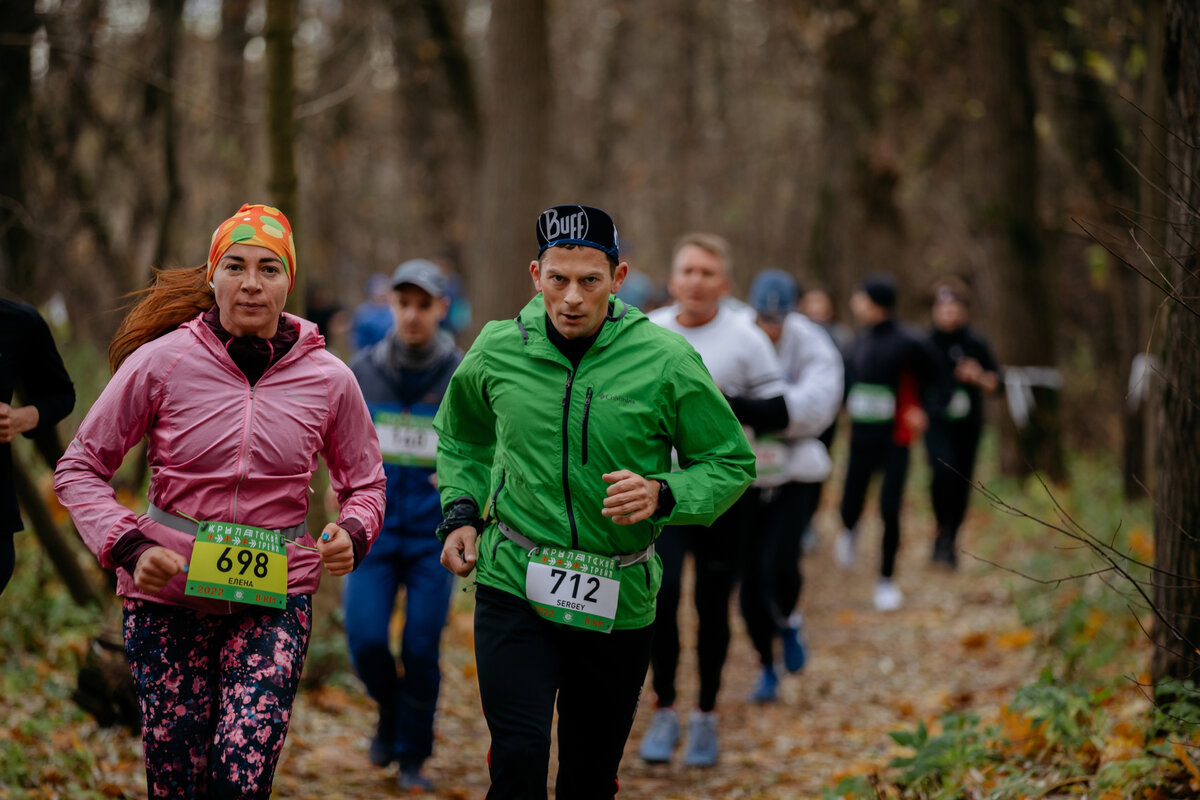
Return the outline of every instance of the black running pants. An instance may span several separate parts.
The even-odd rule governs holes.
[[[652,658],[653,687],[658,707],[673,706],[676,699],[676,674],[680,651],[680,641],[677,615],[681,592],[682,572],[685,554],[690,550],[693,556],[695,573],[694,602],[698,620],[697,655],[699,674],[698,709],[705,712],[714,710],[730,639],[729,602],[738,578],[738,566],[741,559],[741,537],[747,534],[752,513],[757,500],[757,490],[751,488],[746,491],[737,502],[710,526],[666,527],[655,544],[663,565],[662,585],[658,595]]]
[[[610,800],[618,792],[617,771],[634,718],[649,659],[652,627],[614,631],[607,634],[561,626],[539,617],[524,598],[480,585],[477,590],[475,617],[475,649],[482,706],[492,739],[488,759],[492,784],[487,794],[488,800],[546,798],[552,723],[556,699],[558,712],[558,766],[556,797],[589,800]]]
[[[851,444],[841,506],[843,525],[848,529],[854,529],[861,517],[869,484],[874,474],[882,470],[883,476],[880,497],[880,512],[884,526],[880,575],[890,579],[894,574],[896,557],[900,544],[900,510],[909,461],[909,448],[888,441],[881,443]]]
[[[790,482],[777,487],[762,490],[755,511],[754,524],[742,535],[745,547],[740,592],[740,606],[749,636],[764,667],[774,664],[774,642],[796,606],[801,593],[803,580],[799,565],[801,536],[813,517],[822,484]]]
[[[969,420],[960,422],[932,421],[924,439],[931,469],[931,500],[937,523],[938,535],[953,541],[965,517],[971,489],[970,481],[973,474],[982,427],[979,422]]]

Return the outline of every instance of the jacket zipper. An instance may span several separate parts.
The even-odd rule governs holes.
[[[582,464],[586,466],[588,458],[588,423],[593,392],[593,388],[589,387],[586,394],[582,426]]]
[[[562,478],[565,504],[571,532],[573,549],[578,549],[578,534],[570,494],[568,468],[568,427],[571,391],[575,374],[572,370],[568,375],[564,390],[564,394],[562,402],[563,408],[562,433]]]
[[[242,483],[248,472],[248,459],[249,441],[252,434],[255,397],[255,389],[252,385],[249,389],[250,400],[248,413],[247,430],[244,447],[242,455],[242,468],[234,491],[233,502],[233,518],[229,521],[234,522],[238,521],[237,509],[238,503],[238,494]]]
[[[237,522],[238,494],[242,483],[248,472],[248,459],[249,441],[252,434],[254,418],[254,411],[257,383],[251,386],[247,380],[249,389],[250,401],[248,428],[242,458],[243,462],[241,473],[235,486],[234,495],[233,518],[231,522]],[[259,379],[259,383],[269,374],[270,370],[275,368],[295,350],[294,344],[292,350],[281,359],[270,364]],[[235,366],[236,371],[246,380],[244,374]]]

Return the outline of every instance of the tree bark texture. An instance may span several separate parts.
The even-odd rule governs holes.
[[[1200,303],[1200,183],[1195,176],[1200,175],[1200,8],[1190,0],[1168,0],[1166,7],[1166,40],[1163,67],[1167,97],[1169,225],[1165,242],[1168,259],[1164,266],[1175,294],[1168,306],[1162,363],[1162,383],[1156,500],[1156,564],[1161,572],[1155,586],[1155,603],[1162,620],[1155,627],[1155,650],[1152,661],[1152,676],[1156,682],[1169,678],[1196,681],[1200,676],[1200,445]]]
[[[27,145],[31,131],[32,102],[30,60],[30,46],[11,44],[0,48],[0,231],[2,284],[20,297],[28,297],[33,286],[36,268],[35,241],[30,226],[30,215],[25,203],[25,180],[22,163],[28,155]],[[0,18],[0,33],[19,39],[31,37],[36,27],[35,0],[13,0]]]
[[[419,199],[416,206],[431,239],[458,250],[466,237],[471,194],[469,189],[479,161],[480,127],[477,92],[461,35],[461,25],[449,4],[440,0],[393,0],[390,5],[396,38],[396,56],[400,74],[400,136],[406,151],[415,154],[411,190]]]
[[[1146,53],[1149,66],[1143,86],[1141,106],[1145,113],[1137,143],[1138,172],[1143,176],[1136,187],[1139,213],[1137,238],[1156,265],[1164,264],[1162,246],[1165,237],[1166,199],[1162,191],[1166,165],[1165,155],[1167,146],[1164,76],[1158,65],[1162,65],[1165,43],[1164,4],[1162,0],[1148,0],[1145,9]],[[1155,461],[1155,438],[1158,409],[1157,378],[1148,370],[1143,383],[1131,392],[1140,402],[1126,404],[1125,429],[1126,496],[1139,497],[1156,486]],[[1142,333],[1141,352],[1156,353],[1160,339],[1157,310],[1164,298],[1140,275],[1135,275],[1136,285],[1131,299],[1137,306],[1138,330]],[[1136,265],[1143,271],[1151,270],[1151,265],[1139,253]]]
[[[846,2],[839,4],[850,18],[824,43],[822,59],[823,74],[820,95],[823,125],[822,144],[823,161],[808,251],[808,272],[837,297],[848,298],[858,281],[869,272],[887,271],[899,276],[905,267],[897,259],[905,235],[902,217],[894,196],[900,176],[895,158],[880,136],[877,59],[884,44],[876,30],[877,12],[874,3]]]
[[[1045,254],[1038,208],[1039,163],[1034,122],[1036,107],[1025,29],[1017,3],[979,3],[975,8],[971,41],[972,69],[982,115],[973,125],[972,177],[978,185],[973,224],[991,267],[980,277],[991,315],[985,329],[993,331],[999,361],[1010,367],[1056,367],[1056,310],[1053,300],[1057,270]],[[1001,466],[1006,474],[1023,475],[1038,471],[1057,482],[1065,479],[1057,391],[1047,387],[1033,388],[1034,407],[1026,425],[1020,428],[1007,416],[1001,428]]]
[[[159,93],[162,106],[162,123],[163,195],[158,213],[157,245],[153,259],[154,266],[165,266],[178,251],[177,217],[182,196],[179,156],[179,118],[175,93],[178,57],[183,34],[182,12],[184,0],[163,0],[159,7],[164,36],[161,52],[161,64],[165,88],[152,87],[150,91]]]
[[[273,204],[287,216],[295,233],[300,233],[295,156],[296,125],[295,120],[294,54],[293,38],[296,30],[296,0],[267,0],[264,36],[266,43],[265,118],[270,170],[268,188]],[[294,286],[285,308],[292,313],[302,314],[306,283],[304,270],[297,268]]]
[[[528,264],[536,255],[535,225],[538,212],[564,199],[546,197],[546,166],[555,115],[551,103],[545,0],[501,0],[493,4],[488,34],[489,66],[488,102],[485,123],[483,176],[480,189],[479,233],[469,267],[475,279],[476,313],[472,314],[474,333],[487,320],[513,317],[534,293],[528,274]]]

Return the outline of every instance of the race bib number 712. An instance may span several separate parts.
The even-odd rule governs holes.
[[[526,577],[526,596],[537,612],[545,618],[565,625],[603,632],[611,632],[616,614],[620,585],[613,559],[584,552],[547,548],[542,548],[530,556]]]

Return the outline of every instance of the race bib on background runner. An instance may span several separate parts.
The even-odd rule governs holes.
[[[530,555],[526,575],[526,597],[540,615],[547,619],[566,625],[606,633],[612,630],[616,613],[620,584],[613,558],[583,552],[553,548],[538,548]]]
[[[849,391],[846,402],[847,411],[852,421],[866,423],[881,423],[890,421],[895,417],[896,399],[894,391],[889,386],[863,383],[855,383]]]
[[[785,443],[776,436],[770,435],[752,437],[752,448],[756,456],[756,474],[759,479],[770,479],[783,474],[789,453],[789,449]]]
[[[956,388],[946,408],[945,417],[951,420],[961,420],[965,418],[969,415],[971,408],[971,400],[967,390],[960,388]]]
[[[219,522],[200,522],[188,569],[185,590],[186,595],[279,608],[286,607],[288,574],[286,546],[277,532],[248,526]]]
[[[382,459],[385,463],[432,468],[436,466],[437,435],[433,428],[434,417],[386,411],[377,411],[372,415],[381,451]]]

